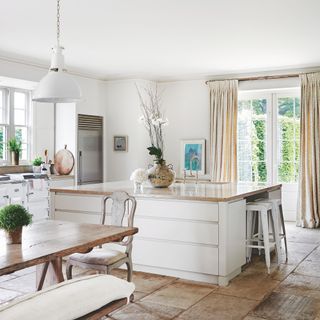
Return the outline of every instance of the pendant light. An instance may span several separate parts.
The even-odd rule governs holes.
[[[53,103],[69,103],[79,101],[81,98],[81,91],[79,86],[72,77],[68,74],[64,68],[64,59],[63,52],[64,48],[60,44],[60,0],[57,0],[57,42],[56,46],[52,50],[51,65],[48,74],[43,78],[42,78],[34,92],[32,100],[35,101]]]

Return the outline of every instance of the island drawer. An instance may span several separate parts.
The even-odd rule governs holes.
[[[152,266],[162,268],[180,270],[199,273],[218,275],[218,248],[208,246],[196,245],[190,245],[178,243],[169,243],[162,241],[149,241],[137,239],[135,238],[133,246],[133,263],[141,265]]]
[[[92,212],[101,213],[102,211],[102,199],[104,199],[100,196],[89,196],[66,194],[59,194],[59,193],[54,195],[54,200],[55,210],[59,210],[63,211],[63,210]]]
[[[202,201],[194,201],[174,200],[168,199],[164,200],[146,199],[137,199],[137,210],[136,215],[165,218],[171,218],[187,220],[212,221],[218,221],[219,211],[218,203]]]
[[[156,239],[172,241],[180,241],[190,243],[201,244],[218,245],[218,224],[213,222],[192,221],[184,220],[173,220],[136,216],[134,225],[139,228],[139,232],[136,236],[151,239]]]

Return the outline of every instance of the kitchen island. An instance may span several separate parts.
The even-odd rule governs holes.
[[[281,185],[229,183],[176,183],[166,189],[156,189],[149,186],[138,192],[134,192],[133,183],[129,181],[122,181],[51,189],[51,218],[61,220],[92,223],[100,223],[102,210],[103,198],[115,191],[120,190],[126,191],[137,199],[137,208],[135,218],[135,226],[139,228],[139,233],[135,236],[133,250],[133,258],[134,270],[173,276],[191,280],[202,281],[223,285],[227,285],[230,280],[241,272],[241,268],[246,262],[245,246],[246,228],[246,202],[259,198],[281,198]]]

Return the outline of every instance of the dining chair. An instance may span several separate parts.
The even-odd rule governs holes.
[[[125,251],[111,249],[106,247],[102,247],[94,248],[90,253],[78,253],[70,255],[66,264],[66,271],[67,279],[72,279],[72,271],[73,265],[83,269],[93,269],[98,271],[101,273],[109,274],[113,268],[117,268],[124,264],[127,266],[127,279],[130,283],[132,279],[132,248],[133,236],[130,236],[122,241],[117,243],[119,245],[125,247]],[[125,191],[118,191],[109,196],[104,198],[103,203],[103,210],[101,222],[102,224],[106,224],[106,218],[109,218],[109,214],[107,212],[107,207],[108,199],[112,201],[110,216],[110,224],[117,226],[124,226],[133,227],[134,217],[136,206],[136,201],[134,197],[130,196]]]

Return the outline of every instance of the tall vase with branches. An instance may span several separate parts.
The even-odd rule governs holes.
[[[161,96],[157,86],[151,86],[140,89],[136,85],[140,101],[140,107],[142,114],[139,120],[145,127],[149,135],[151,146],[148,147],[149,155],[155,156],[155,166],[149,171],[149,180],[154,187],[168,187],[174,180],[175,175],[171,167],[166,165],[164,158],[164,142],[163,131],[164,127],[168,125],[168,119],[164,117],[163,113],[161,110]]]

